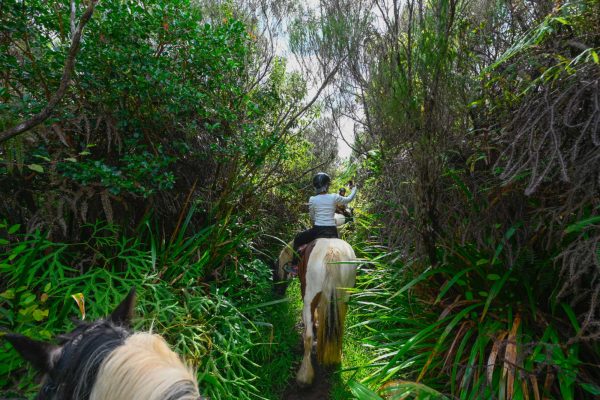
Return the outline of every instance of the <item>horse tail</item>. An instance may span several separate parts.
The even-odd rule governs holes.
[[[344,289],[338,287],[341,283],[340,265],[339,262],[343,260],[341,250],[330,246],[324,258],[326,273],[318,306],[317,353],[318,362],[324,365],[329,365],[341,363],[342,342],[346,309],[346,304],[343,298]]]

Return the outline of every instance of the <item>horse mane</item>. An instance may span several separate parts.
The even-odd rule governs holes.
[[[72,332],[59,337],[59,343],[63,344],[61,351],[54,357],[58,360],[45,385],[56,390],[56,398],[87,400],[137,399],[154,400],[198,400],[198,387],[192,370],[184,365],[178,356],[170,349],[165,341],[160,335],[149,333],[131,333],[128,329],[105,320],[101,320],[92,324],[81,324]]]
[[[115,349],[106,359],[99,370],[96,384],[89,400],[128,399],[165,400],[171,399],[186,400],[198,400],[198,388],[193,370],[183,364],[179,357],[170,349],[165,341],[161,336],[149,333],[135,333],[126,339],[123,345]]]
[[[130,333],[126,328],[114,324],[106,320],[100,320],[91,324],[79,324],[75,330],[67,334],[59,336],[58,340],[62,347],[53,358],[56,362],[46,379],[45,386],[56,391],[56,398],[66,398],[89,399],[101,365],[108,356],[116,349],[123,345]]]

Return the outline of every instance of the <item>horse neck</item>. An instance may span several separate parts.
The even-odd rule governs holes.
[[[50,398],[66,400],[76,399],[81,400],[87,400],[93,388],[99,369],[107,357],[116,349],[123,345],[130,332],[125,328],[111,324],[104,320],[92,324],[79,326],[74,331],[59,338],[63,343],[57,356],[56,364],[50,372],[46,375],[42,390],[37,398],[41,399]]]
[[[168,346],[161,336],[148,333],[136,333],[128,338],[123,345],[114,351],[103,364],[99,372],[90,400],[144,399],[153,400],[196,400],[200,398],[194,372],[185,366],[180,359]]]

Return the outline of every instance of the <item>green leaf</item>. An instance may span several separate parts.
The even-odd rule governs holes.
[[[0,293],[0,298],[3,298],[8,300],[13,299],[14,299],[15,295],[14,289],[9,289],[2,293]]]
[[[581,383],[580,385],[582,389],[594,395],[600,395],[600,387],[595,385],[596,384]]]
[[[420,383],[407,381],[396,381],[396,382],[388,384],[383,394],[389,394],[389,397],[393,399],[406,399],[408,395],[413,395],[415,399],[424,400],[448,400],[448,398],[441,393],[432,388]]]
[[[596,216],[595,216],[584,219],[576,222],[570,225],[565,229],[565,233],[569,233],[580,232],[586,227],[595,223],[600,222],[600,215]]]
[[[565,19],[566,18],[560,17],[555,17],[554,20],[561,23],[561,24],[566,25],[570,25],[570,22]]]
[[[19,224],[15,224],[8,229],[8,233],[11,234],[15,234],[19,229],[21,225]]]
[[[496,274],[488,274],[487,277],[488,280],[495,281],[499,280],[501,278],[500,275]]]
[[[576,332],[577,333],[579,332],[581,328],[578,322],[574,312],[571,307],[567,304],[563,303],[561,303],[561,305],[567,315],[568,318]]]
[[[241,306],[240,311],[245,312],[255,309],[266,307],[282,303],[286,303],[290,301],[290,299],[288,298],[282,298],[284,299],[279,299],[266,302],[259,304],[251,305],[246,307],[242,307]]]
[[[440,291],[440,292],[435,301],[435,303],[438,303],[452,286],[465,274],[474,269],[474,267],[470,267],[472,268],[465,269],[456,274],[451,280],[446,283]]]
[[[392,299],[408,290],[414,286],[418,283],[426,279],[435,274],[443,272],[447,272],[447,270],[443,268],[435,269],[429,267],[419,275],[405,285],[398,291],[389,298]]]
[[[37,321],[41,321],[47,317],[49,313],[49,310],[43,310],[37,309],[33,311],[33,318]]]
[[[355,395],[358,400],[383,400],[383,398],[378,395],[373,391],[368,388],[364,385],[356,381],[348,381],[348,385],[353,394]]]
[[[441,349],[444,342],[447,337],[463,318],[476,308],[481,306],[481,303],[477,303],[469,306],[465,308],[455,315],[451,321],[447,324],[443,332],[440,336],[436,345],[433,350],[432,354],[437,354],[440,349]]]
[[[25,298],[21,300],[20,304],[22,305],[26,305],[30,304],[35,300],[36,296],[34,294],[30,294],[25,297]]]
[[[515,233],[517,228],[520,224],[515,225],[517,226],[512,226],[505,232],[504,239],[501,243],[499,243],[496,249],[495,253],[491,262],[492,265],[495,265],[498,258],[501,253],[504,246],[504,243],[510,239],[514,234]]]
[[[595,51],[591,50],[590,53],[594,62],[594,63],[599,64],[600,62],[598,54]]]
[[[499,294],[502,288],[509,276],[512,270],[508,270],[503,276],[501,280],[495,282],[491,289],[480,318],[480,322],[483,321],[489,307],[494,298]]]
[[[27,248],[27,245],[25,244],[20,244],[20,245],[14,248],[10,253],[8,257],[8,260],[11,261],[13,260]]]
[[[44,172],[44,168],[41,165],[37,164],[30,164],[26,166],[29,168],[29,169],[39,173],[43,173]]]

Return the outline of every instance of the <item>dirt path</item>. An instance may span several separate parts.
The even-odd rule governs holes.
[[[322,367],[316,363],[315,355],[313,353],[312,362],[315,369],[315,379],[313,385],[307,388],[300,388],[295,381],[295,374],[288,385],[282,397],[282,400],[326,400],[330,398],[331,384],[331,370]]]

